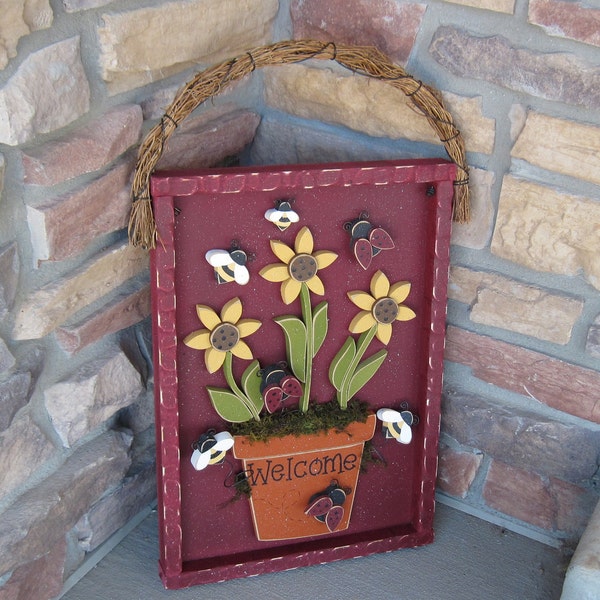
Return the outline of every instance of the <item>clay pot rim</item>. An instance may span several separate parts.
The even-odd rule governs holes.
[[[310,434],[296,435],[292,434],[281,437],[274,437],[267,440],[253,440],[243,434],[234,436],[235,442],[233,448],[234,456],[239,459],[252,459],[269,458],[278,456],[309,452],[322,449],[337,449],[361,444],[373,437],[376,423],[376,414],[369,414],[365,422],[357,421],[349,424],[343,431],[330,430]]]

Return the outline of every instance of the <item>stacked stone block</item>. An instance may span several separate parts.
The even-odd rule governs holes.
[[[271,40],[278,2],[197,1],[161,1],[149,7],[121,1],[73,0],[51,3],[46,0],[0,1],[0,470],[0,598],[53,598],[87,557],[135,516],[152,505],[156,497],[148,252],[128,245],[126,230],[130,206],[130,185],[138,143],[188,77],[191,69]],[[256,86],[242,84],[189,119],[165,149],[162,167],[209,167],[241,152],[253,139],[259,122]]]
[[[416,76],[439,89],[465,138],[471,170],[472,223],[454,226],[438,488],[441,496],[470,511],[543,537],[575,544],[598,498],[600,455],[600,272],[597,249],[600,245],[600,96],[600,11],[591,4],[553,0],[331,0],[159,0],[152,3],[132,0],[0,0],[0,483],[0,598],[53,598],[85,558],[155,499],[148,254],[126,244],[129,186],[137,145],[182,85],[197,69],[271,41],[299,36],[378,47]],[[267,69],[230,88],[191,116],[169,141],[159,167],[211,166],[252,146],[247,159],[255,163],[321,162],[383,158],[445,156],[428,123],[389,86],[320,61]]]

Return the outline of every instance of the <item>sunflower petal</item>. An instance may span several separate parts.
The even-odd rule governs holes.
[[[387,277],[382,271],[378,270],[373,276],[371,280],[370,286],[370,290],[372,295],[376,300],[387,296],[389,291],[390,287],[389,281]]]
[[[250,347],[243,340],[239,340],[237,344],[231,349],[232,354],[237,357],[243,359],[248,360],[252,360],[253,356]]]
[[[322,281],[317,274],[313,276],[305,282],[309,289],[314,293],[321,296],[325,294],[325,290],[324,285]]]
[[[226,352],[222,352],[211,347],[206,350],[205,355],[205,361],[206,367],[209,373],[214,373],[221,368],[225,360]]]
[[[349,326],[349,331],[352,333],[362,333],[374,325],[376,321],[371,312],[367,311],[361,311],[354,317]]]
[[[269,264],[259,271],[260,276],[269,281],[274,282],[281,282],[286,280],[290,276],[287,264],[277,263],[274,264]]]
[[[312,254],[313,249],[314,245],[312,233],[308,227],[304,226],[298,233],[295,239],[295,244],[294,246],[296,254]]]
[[[277,258],[287,265],[295,255],[293,250],[288,246],[282,242],[278,240],[271,240],[270,245],[273,252]]]
[[[213,329],[221,323],[221,320],[215,311],[210,307],[203,305],[198,304],[196,307],[197,316],[205,327],[209,330]]]
[[[326,250],[322,250],[314,253],[313,256],[317,263],[318,269],[323,269],[330,265],[336,260],[338,256],[336,253]]]
[[[396,318],[397,321],[408,321],[413,319],[416,317],[416,313],[411,309],[403,305],[399,305],[398,310],[398,314]]]
[[[389,323],[385,324],[383,323],[379,323],[376,332],[376,336],[383,344],[387,345],[391,339],[392,331],[392,325]]]
[[[191,348],[198,350],[205,350],[211,346],[210,339],[210,331],[204,329],[195,331],[186,336],[183,341],[185,345]]]
[[[300,293],[301,287],[301,283],[294,279],[290,278],[282,283],[281,288],[281,293],[282,299],[285,304],[289,304],[297,298]]]
[[[367,311],[371,311],[374,304],[375,300],[371,295],[363,291],[359,290],[352,291],[348,292],[347,291],[347,295],[352,302],[359,308]]]
[[[407,281],[401,281],[393,284],[390,288],[389,292],[389,296],[396,301],[397,304],[399,304],[405,300],[408,296],[410,292],[411,288],[411,283]]]
[[[236,323],[239,333],[241,338],[246,337],[256,332],[260,328],[262,324],[260,321],[253,319],[242,319]]]
[[[223,307],[221,313],[221,321],[230,323],[234,325],[237,323],[241,316],[243,310],[241,300],[237,297],[228,301]]]

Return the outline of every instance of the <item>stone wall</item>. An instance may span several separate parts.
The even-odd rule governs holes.
[[[600,336],[600,289],[598,249],[600,241],[600,37],[600,10],[597,5],[553,0],[462,0],[454,2],[396,2],[388,0],[291,0],[287,34],[349,43],[377,45],[411,73],[440,89],[465,138],[471,172],[474,213],[471,224],[454,226],[450,280],[441,445],[438,487],[440,498],[466,510],[548,541],[573,543],[581,533],[598,499],[600,479]],[[254,162],[348,159],[371,157],[444,155],[426,123],[402,102],[389,86],[320,64],[274,68],[265,74],[265,100],[274,111],[264,115],[252,152]]]
[[[88,555],[155,499],[149,290],[147,253],[127,245],[128,191],[136,147],[181,85],[202,67],[266,42],[300,36],[377,46],[416,76],[441,90],[464,135],[469,153],[474,210],[472,223],[454,227],[439,487],[441,495],[470,511],[547,538],[576,542],[597,499],[600,440],[600,264],[598,260],[600,180],[600,9],[588,4],[550,0],[432,0],[419,3],[385,0],[0,0],[0,521],[0,598],[53,598]],[[231,88],[189,117],[167,145],[160,166],[207,166],[241,154],[254,163],[444,155],[423,117],[410,110],[390,87],[321,62],[265,70]]]

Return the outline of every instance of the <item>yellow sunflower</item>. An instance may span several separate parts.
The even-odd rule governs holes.
[[[323,283],[317,273],[321,269],[331,265],[336,259],[338,255],[333,252],[325,250],[313,252],[314,244],[312,234],[306,225],[298,233],[295,239],[294,250],[279,240],[270,240],[271,248],[276,257],[283,262],[268,265],[260,270],[260,275],[268,281],[281,283],[281,294],[284,304],[290,304],[299,296],[303,283],[307,286],[309,290],[318,295],[324,295],[325,291]]]
[[[386,275],[381,271],[377,271],[373,276],[370,283],[370,294],[360,290],[348,292],[348,297],[358,308],[362,309],[354,318],[350,324],[349,329],[350,333],[362,333],[377,325],[376,336],[382,343],[387,345],[391,337],[392,331],[392,322],[397,321],[409,321],[417,316],[414,311],[401,303],[408,297],[411,287],[411,282],[401,281],[391,285]]]
[[[199,319],[206,328],[192,332],[182,340],[186,345],[197,350],[205,350],[205,363],[209,373],[213,373],[222,367],[228,351],[238,358],[249,360],[253,358],[251,350],[247,344],[242,339],[256,332],[261,327],[261,322],[253,319],[241,319],[242,311],[242,304],[240,298],[234,298],[223,306],[220,317],[213,309],[205,305],[196,304],[196,311]]]

